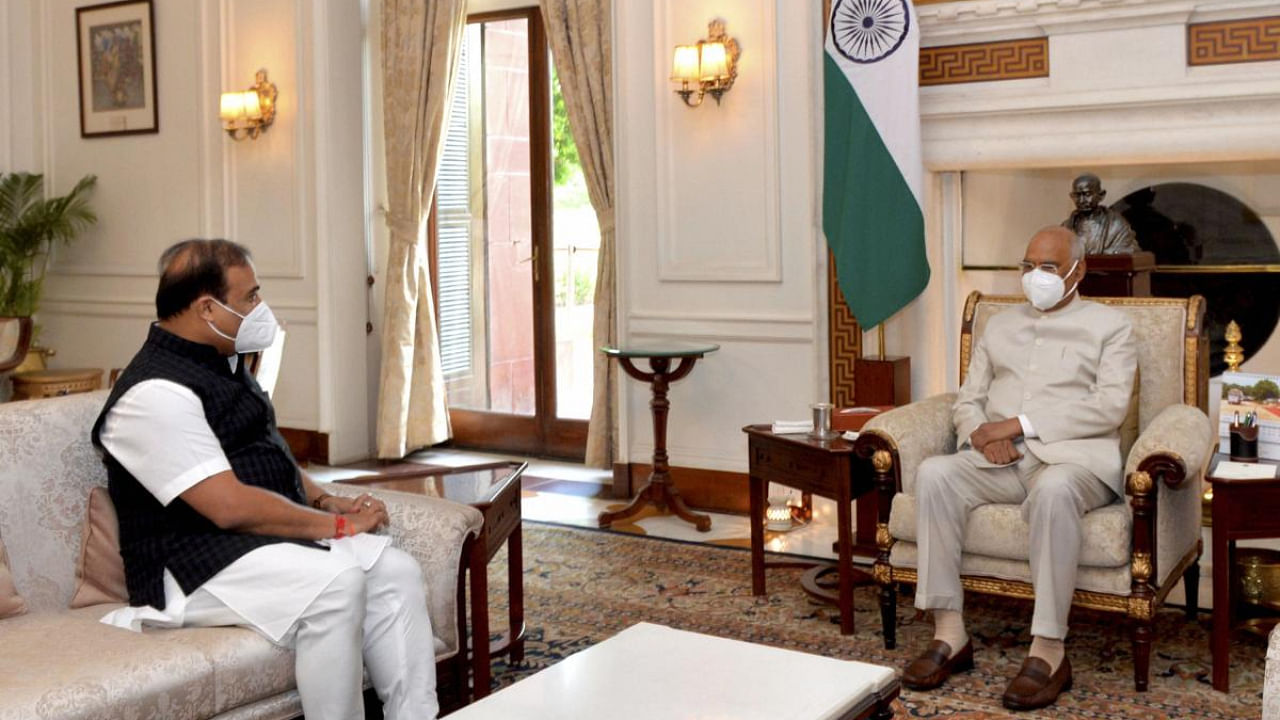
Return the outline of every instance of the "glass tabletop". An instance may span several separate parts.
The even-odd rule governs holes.
[[[471,505],[492,502],[510,482],[517,482],[528,464],[520,462],[508,462],[495,467],[455,470],[401,478],[392,477],[352,478],[342,482],[440,498]]]
[[[699,357],[716,351],[720,348],[719,344],[661,340],[654,340],[621,346],[603,346],[599,350],[610,357],[629,358],[649,358],[660,357],[673,358],[694,356]]]

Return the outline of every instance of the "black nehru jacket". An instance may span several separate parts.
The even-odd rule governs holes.
[[[294,458],[278,432],[271,402],[240,361],[233,373],[227,360],[213,346],[187,341],[153,324],[145,344],[121,374],[92,430],[92,442],[102,451],[108,472],[109,491],[119,517],[121,551],[131,605],[164,608],[163,570],[167,567],[187,595],[237,559],[256,548],[284,541],[320,547],[307,541],[222,530],[178,497],[165,507],[103,447],[100,437],[106,415],[123,394],[140,382],[157,379],[171,381],[190,389],[201,400],[206,418],[239,481],[277,493],[305,505],[305,494]],[[158,452],[174,438],[156,438]]]

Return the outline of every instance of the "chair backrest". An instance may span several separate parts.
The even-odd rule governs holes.
[[[1129,315],[1135,332],[1139,371],[1139,430],[1144,429],[1159,412],[1173,403],[1184,403],[1208,412],[1208,338],[1204,320],[1206,304],[1202,296],[1196,295],[1189,298],[1160,298],[1096,297],[1087,299],[1112,306]],[[975,291],[969,295],[964,309],[960,351],[960,383],[965,380],[974,342],[985,329],[987,321],[994,315],[1026,302],[1022,296],[985,295]]]
[[[75,575],[90,488],[107,484],[107,473],[100,455],[90,441],[90,431],[108,396],[108,390],[59,397],[0,403],[0,524],[0,537],[4,540],[17,588],[33,612],[64,610],[68,605],[75,590]]]
[[[273,395],[274,388],[278,379],[283,357],[283,353],[287,332],[282,326],[277,332],[274,340],[270,347],[259,352],[251,354],[248,359],[248,371],[253,374],[259,385],[270,399]]]

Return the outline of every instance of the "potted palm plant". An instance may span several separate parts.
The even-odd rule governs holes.
[[[17,341],[14,353],[9,358],[0,358],[0,373],[22,364],[32,339],[32,316],[37,308],[51,249],[58,244],[68,244],[97,220],[88,203],[88,197],[96,183],[96,176],[83,177],[68,194],[58,197],[43,197],[43,175],[17,172],[0,175],[0,324],[17,327]]]

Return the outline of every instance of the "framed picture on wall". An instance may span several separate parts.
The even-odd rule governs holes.
[[[85,138],[159,132],[155,62],[154,17],[152,0],[124,0],[116,2],[77,8],[77,43],[81,136]]]

